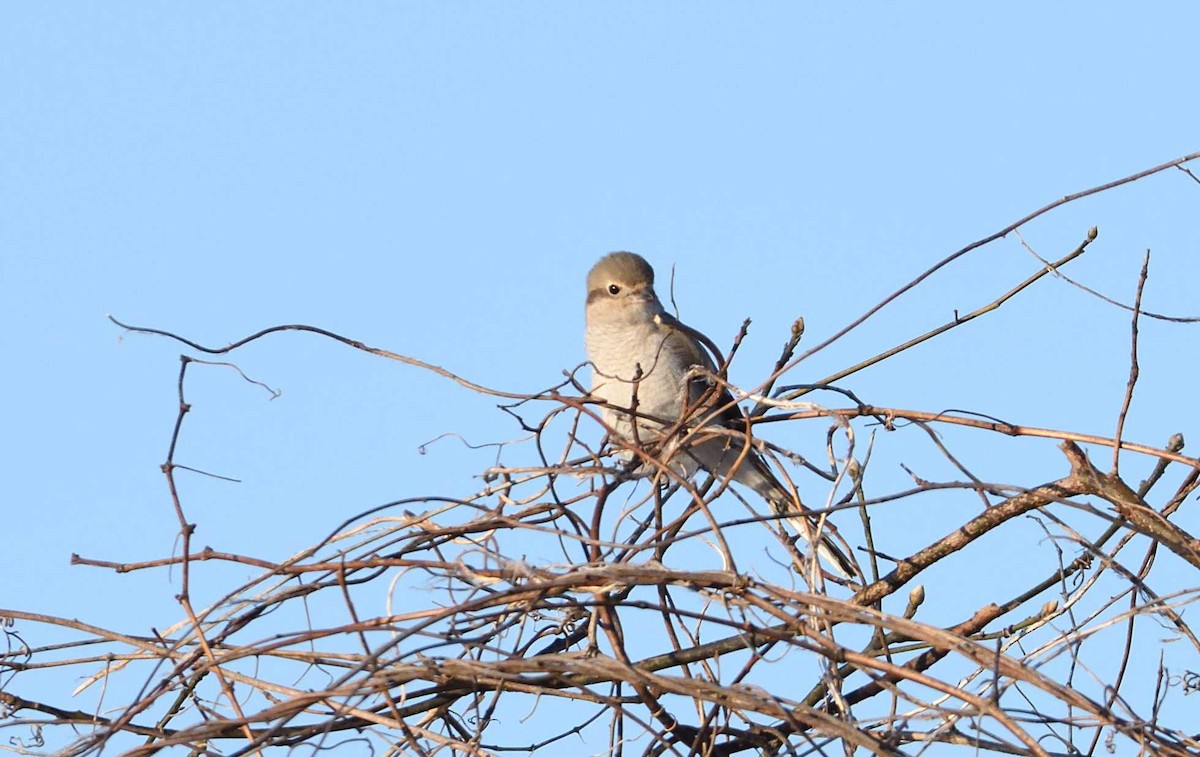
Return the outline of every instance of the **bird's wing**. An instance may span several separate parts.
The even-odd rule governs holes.
[[[718,367],[724,365],[725,359],[718,347],[704,334],[664,312],[656,317],[662,327],[673,332],[672,336],[677,348],[695,365],[699,365],[714,373],[718,372]],[[696,378],[690,384],[687,403],[694,408],[707,392],[709,399],[704,403],[708,409],[704,411],[704,415],[711,413],[713,408],[719,409],[718,422],[721,426],[746,431],[745,418],[728,389],[723,386],[715,395],[710,392],[710,383],[702,378]]]
[[[725,358],[714,342],[701,332],[683,323],[673,316],[664,311],[655,317],[661,326],[670,329],[688,337],[694,346],[702,365],[714,371],[725,362]]]
[[[847,556],[852,551],[831,523],[825,522],[820,533],[814,532],[815,524],[813,516],[802,514],[789,520],[800,535],[812,544],[821,557],[836,568],[843,578],[851,580],[862,573]],[[673,332],[668,336],[674,349],[696,365],[700,365],[715,373],[725,362],[720,350],[704,335],[665,312],[656,317],[660,326]],[[718,424],[748,434],[748,422],[728,389],[723,386],[713,397],[710,383],[702,378],[695,378],[689,387],[688,404],[695,409],[707,392],[709,398],[704,403],[706,407],[700,411],[701,416],[709,415],[714,408],[719,410]],[[794,493],[779,480],[762,456],[752,450],[741,462],[762,477],[762,493],[778,511],[785,512],[797,508],[801,514],[808,510]]]

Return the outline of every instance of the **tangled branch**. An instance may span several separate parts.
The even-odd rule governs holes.
[[[1098,236],[1094,228],[1075,249],[976,311],[811,385],[775,386],[788,371],[942,267],[1059,205],[1195,159],[1192,155],[1053,203],[942,261],[840,332],[795,358],[804,328],[800,324],[755,389],[730,386],[723,370],[707,377],[749,407],[745,432],[797,489],[826,488],[824,513],[845,533],[856,518],[865,582],[839,586],[795,568],[808,558],[772,512],[722,481],[681,479],[668,457],[715,430],[702,424],[679,424],[680,446],[597,443],[600,416],[571,370],[558,385],[531,394],[489,388],[434,365],[308,325],[276,326],[216,349],[171,333],[114,322],[128,331],[169,337],[200,353],[227,355],[284,331],[301,331],[442,376],[463,389],[508,401],[501,409],[531,437],[502,447],[480,490],[451,496],[414,496],[370,507],[283,561],[195,546],[186,497],[176,479],[178,443],[186,431],[190,371],[229,366],[183,355],[177,380],[178,410],[163,471],[180,538],[180,554],[137,563],[76,554],[74,565],[120,573],[178,570],[179,619],[153,634],[106,628],[69,618],[0,608],[8,647],[0,657],[0,722],[12,752],[152,755],[176,746],[197,754],[253,754],[272,746],[323,749],[363,743],[387,753],[493,755],[544,750],[610,754],[807,754],[831,749],[895,755],[930,744],[1013,755],[1092,754],[1101,743],[1119,753],[1198,754],[1200,738],[1179,699],[1200,687],[1185,665],[1200,649],[1184,611],[1200,594],[1185,567],[1200,567],[1200,543],[1173,517],[1200,486],[1200,460],[1186,455],[1181,434],[1159,447],[1123,438],[1137,380],[1137,331],[1148,268],[1143,268],[1133,307],[1131,371],[1114,438],[1041,428],[970,413],[903,409],[868,404],[838,381],[1005,306],[1031,285],[1079,257]],[[970,444],[953,446],[938,430],[957,428],[1008,440],[1058,439],[1061,474],[1052,480],[991,480],[971,466]],[[876,447],[896,441],[926,447],[949,461],[962,477],[895,487],[871,462]],[[62,669],[75,673],[82,707],[30,697],[24,683]],[[767,427],[826,441],[821,461],[756,437]],[[239,565],[250,577],[211,596],[196,590],[195,576],[221,565]],[[933,497],[955,504],[902,535],[878,523],[914,515]],[[1004,566],[988,585],[969,585],[961,578],[970,563]],[[818,390],[849,399],[847,406],[831,407],[798,400]],[[1082,445],[1113,452],[1108,471],[1097,466]],[[1124,479],[1139,461],[1151,470],[1140,483]],[[42,629],[69,640],[38,643]]]

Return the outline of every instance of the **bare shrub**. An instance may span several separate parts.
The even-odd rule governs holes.
[[[1132,368],[1123,405],[1110,410],[1116,430],[1112,438],[1023,425],[963,412],[876,407],[840,382],[860,370],[1018,301],[1023,289],[1083,255],[1098,233],[1081,231],[1078,245],[981,308],[811,385],[786,384],[801,360],[845,335],[930,274],[1066,202],[1187,163],[1195,154],[1053,203],[946,258],[851,324],[801,354],[802,323],[751,392],[728,384],[724,370],[707,378],[730,389],[747,413],[747,431],[783,477],[802,483],[808,506],[837,519],[869,578],[862,584],[838,584],[819,574],[770,511],[717,480],[679,480],[654,448],[629,447],[630,464],[598,444],[600,416],[573,370],[551,389],[520,395],[502,393],[425,363],[310,326],[279,326],[215,350],[159,330],[120,326],[176,339],[189,347],[178,374],[179,414],[164,470],[182,538],[178,556],[125,565],[78,556],[79,565],[125,572],[175,570],[182,620],[151,635],[5,609],[8,648],[0,659],[0,722],[12,751],[36,753],[49,744],[68,744],[65,754],[149,754],[174,746],[199,754],[248,754],[273,746],[421,754],[587,753],[700,754],[915,753],[929,745],[958,746],[966,754],[1200,754],[1195,717],[1178,699],[1200,685],[1187,668],[1200,646],[1183,615],[1198,591],[1189,568],[1200,567],[1200,543],[1171,520],[1200,484],[1200,461],[1184,455],[1182,435],[1157,448],[1126,441],[1122,430],[1137,384],[1137,328],[1145,318],[1191,321],[1141,310],[1149,257],[1128,303]],[[531,435],[506,446],[475,493],[398,499],[359,514],[283,562],[195,549],[174,444],[186,431],[188,375],[210,364],[195,354],[228,354],[284,331],[300,331],[439,374],[469,391],[496,397]],[[1010,481],[984,481],[964,463],[981,440],[1002,445],[1030,437],[1058,440],[1060,474],[1041,481],[1015,470]],[[877,487],[873,457],[888,444],[933,446],[960,475],[943,481],[913,477],[908,488]],[[213,563],[233,563],[258,573],[204,606],[193,605],[192,579]],[[24,680],[63,668],[73,671],[95,706],[73,704],[70,690],[47,702],[22,698]],[[892,512],[923,513],[932,500],[958,503],[929,517],[927,543],[907,547],[876,524]],[[765,443],[757,433],[767,427],[825,443],[819,458]],[[1010,567],[986,585],[963,581],[962,561]],[[114,711],[102,692],[120,682],[137,695]],[[38,643],[49,627],[69,642]],[[1135,467],[1148,472],[1139,482],[1122,475]],[[1024,565],[1048,566],[1032,580]]]

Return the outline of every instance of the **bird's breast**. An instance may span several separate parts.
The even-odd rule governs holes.
[[[643,327],[606,328],[601,325],[589,324],[585,340],[588,353],[593,366],[592,393],[619,407],[631,407],[634,395],[636,377],[640,377],[636,384],[637,400],[641,412],[666,418],[677,418],[682,411],[686,375],[692,363],[678,343],[678,335],[650,324]]]

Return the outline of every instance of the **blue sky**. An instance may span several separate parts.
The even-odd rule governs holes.
[[[666,279],[673,264],[681,317],[727,346],[745,317],[754,321],[732,378],[760,379],[797,316],[804,315],[813,345],[943,256],[1056,198],[1200,149],[1192,3],[847,4],[265,3],[8,3],[0,14],[0,153],[0,312],[3,316],[4,484],[7,570],[0,605],[145,631],[178,618],[167,574],[120,576],[68,565],[71,553],[125,562],[169,555],[178,531],[160,471],[174,416],[179,344],[120,332],[104,315],[218,345],[278,323],[309,323],[445,367],[476,382],[511,391],[538,391],[582,361],[583,275],[598,256],[616,248],[642,252]],[[234,356],[247,374],[283,391],[275,401],[222,368],[194,371],[181,463],[244,481],[235,485],[190,476],[184,494],[198,544],[280,558],[317,539],[349,514],[404,495],[472,492],[490,456],[444,440],[420,455],[418,445],[448,431],[478,444],[519,435],[491,401],[416,369],[371,358],[308,335],[283,334]],[[1128,316],[1061,283],[1045,279],[1000,312],[846,382],[869,403],[932,410],[967,408],[1023,423],[1111,435],[1128,372]],[[1197,315],[1200,186],[1175,170],[1050,213],[1022,233],[1048,259],[1063,256],[1096,224],[1101,237],[1068,273],[1115,298],[1130,302],[1144,250],[1154,254],[1144,307],[1176,315]],[[1037,268],[1012,237],[977,252],[795,371],[794,382],[817,379],[989,301]],[[1142,377],[1126,436],[1156,445],[1176,430],[1195,433],[1196,327],[1152,324],[1143,327]],[[989,476],[1033,484],[1066,471],[1050,442],[995,443],[955,433]],[[925,451],[901,447],[884,455],[950,477]],[[929,534],[899,516],[897,542],[915,546]]]

